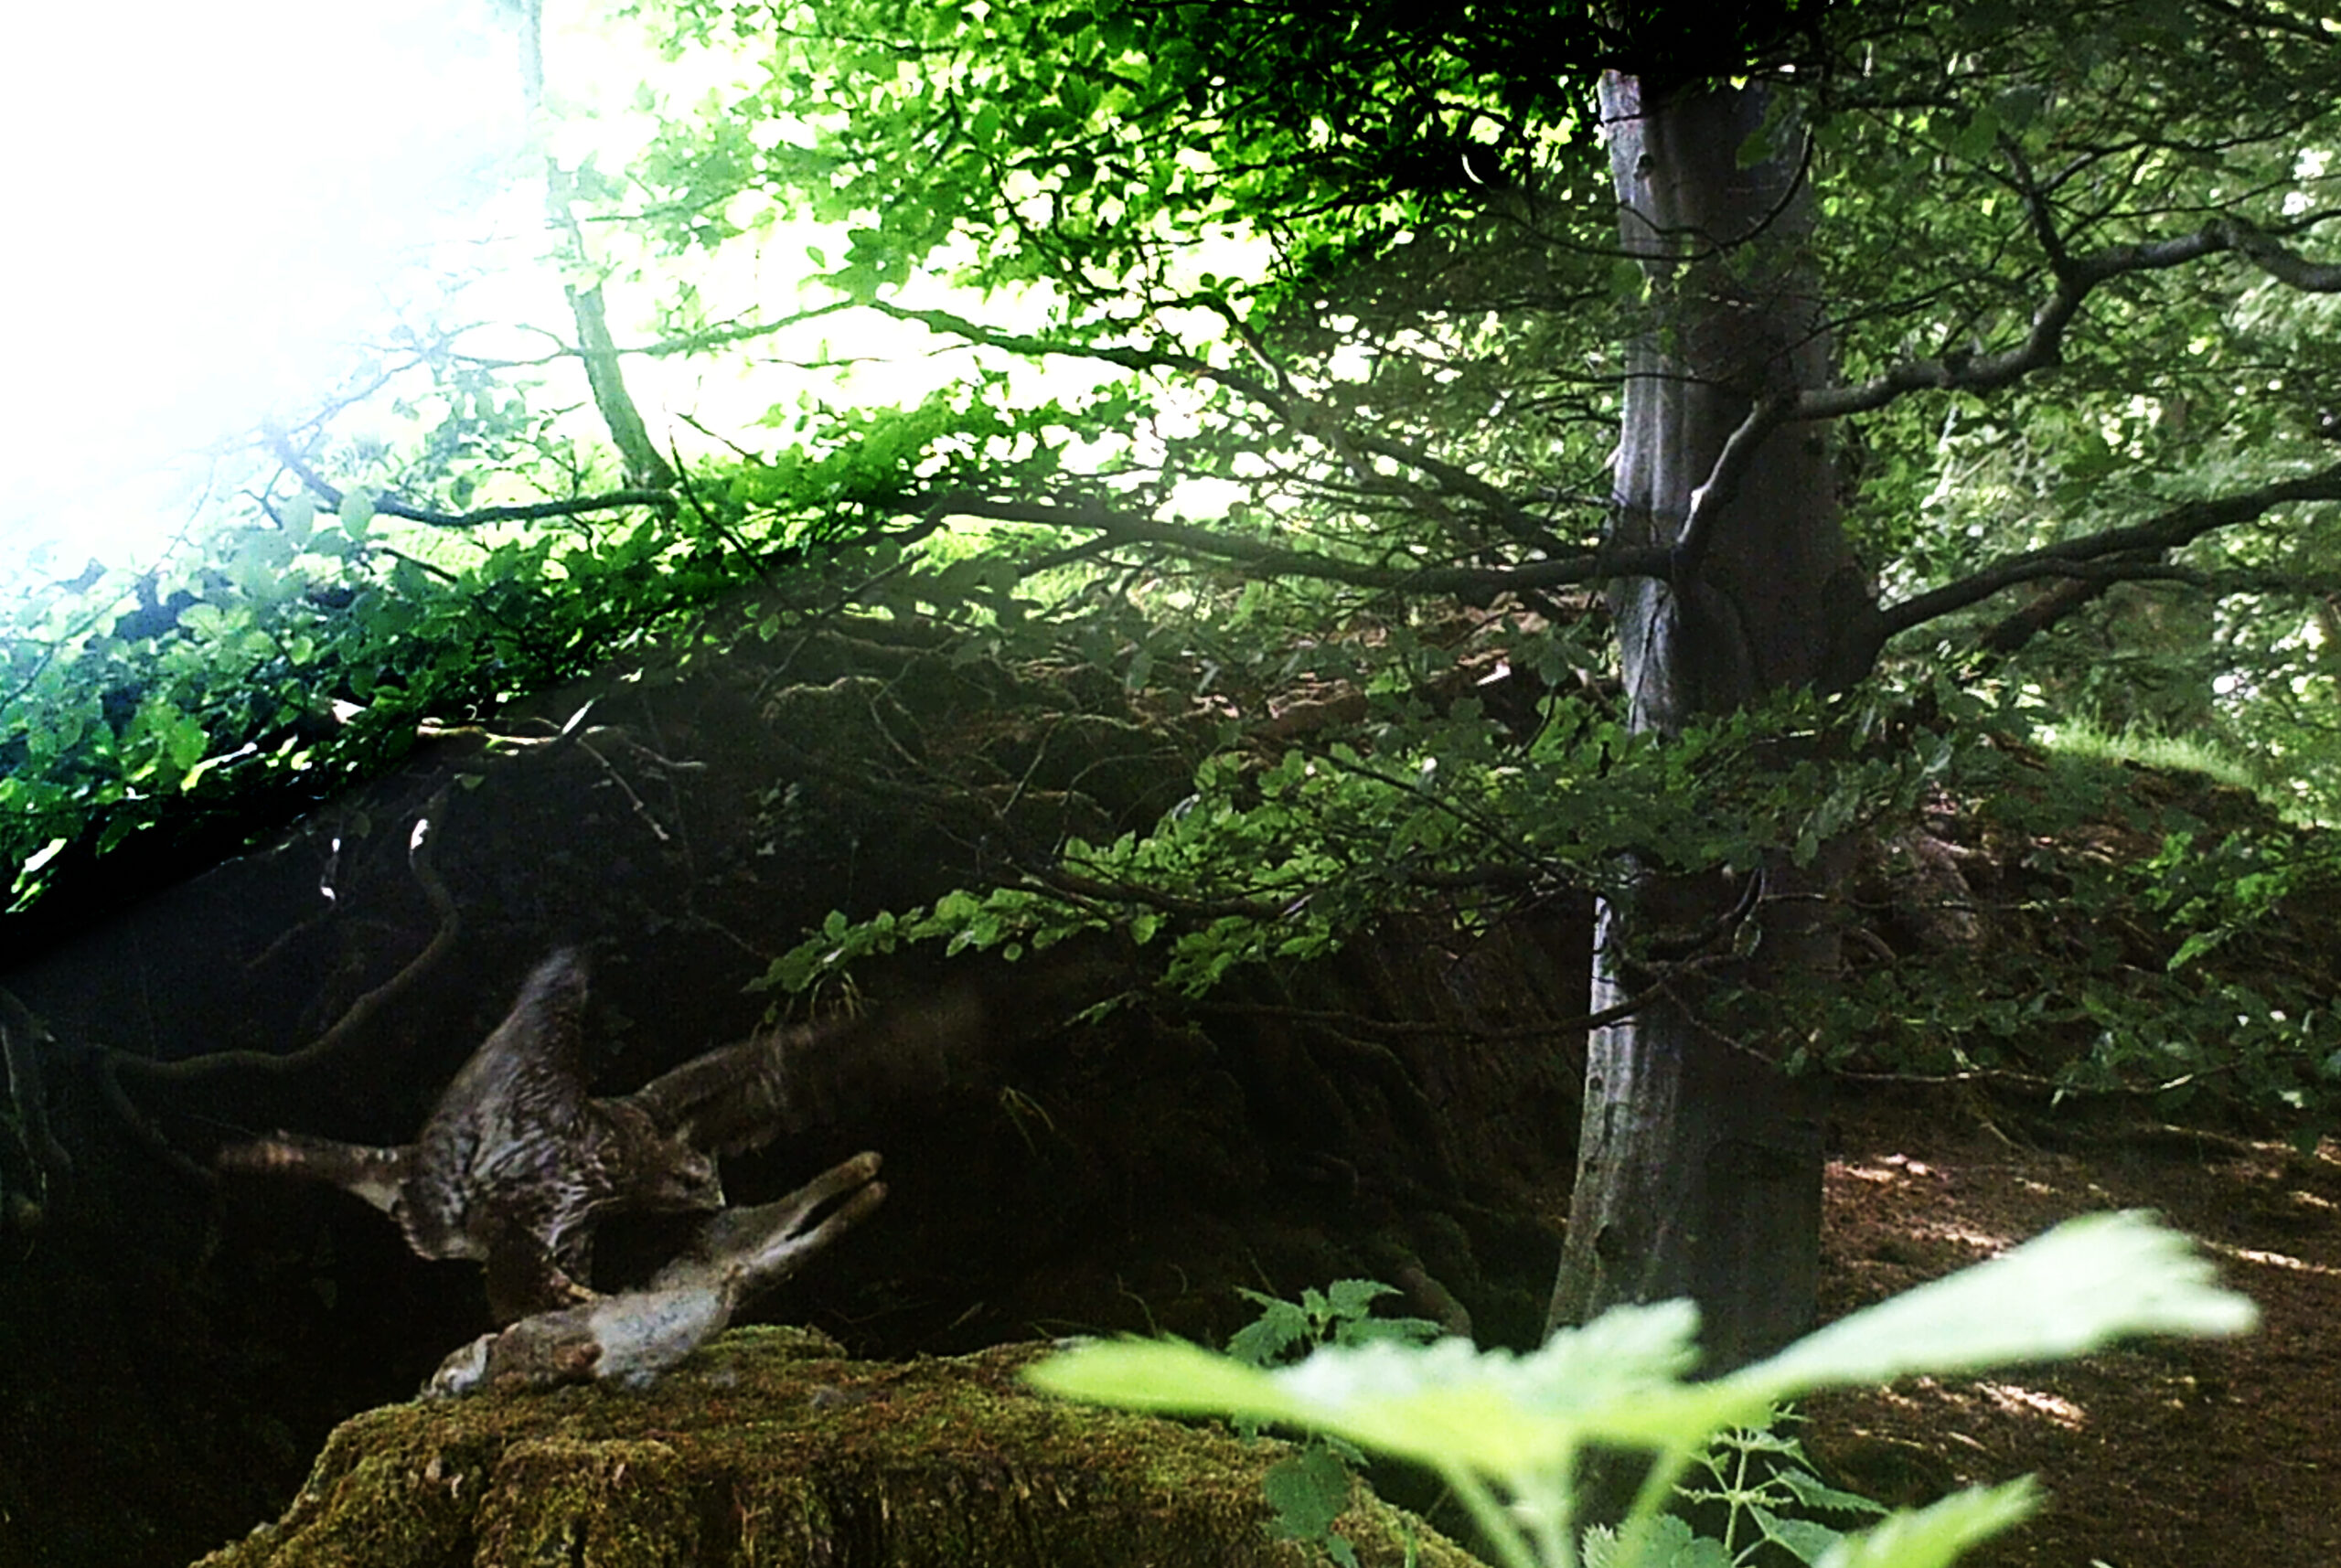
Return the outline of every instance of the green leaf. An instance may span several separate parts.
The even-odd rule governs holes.
[[[2233,932],[2224,927],[2207,931],[2198,931],[2188,935],[2166,964],[2166,969],[2173,974],[2185,967],[2194,960],[2221,945]]]
[[[372,492],[353,486],[344,494],[337,508],[338,519],[343,531],[352,541],[362,541],[367,536],[375,515],[375,497]]]
[[[1976,113],[1951,141],[1951,151],[1956,156],[1972,161],[1980,161],[1989,156],[1994,150],[2000,129],[1998,114],[1993,107],[1987,106]]]
[[[1778,1472],[1777,1478],[1802,1508],[1823,1511],[1877,1514],[1887,1511],[1883,1506],[1871,1498],[1829,1486],[1807,1471],[1791,1467]]]
[[[1804,1563],[1816,1563],[1844,1539],[1846,1533],[1812,1520],[1781,1517],[1764,1508],[1751,1505],[1748,1511],[1765,1539],[1781,1546]]]
[[[2047,91],[2037,85],[2022,85],[2006,90],[1994,101],[1994,111],[2009,130],[2020,132],[2028,127],[2048,101]]]
[[[1327,1287],[1327,1303],[1330,1313],[1337,1318],[1351,1319],[1363,1318],[1370,1315],[1373,1302],[1382,1297],[1398,1294],[1396,1287],[1376,1280],[1349,1278],[1335,1281]]]
[[[1041,1361],[1026,1372],[1027,1381],[1046,1392],[1067,1397],[1170,1414],[1226,1414],[1265,1422],[1305,1423],[1305,1405],[1282,1390],[1272,1374],[1184,1342],[1125,1339],[1080,1346]]]
[[[1232,1336],[1227,1348],[1229,1355],[1251,1366],[1263,1367],[1270,1365],[1294,1346],[1308,1342],[1311,1328],[1306,1312],[1298,1305],[1247,1290],[1241,1293],[1263,1307],[1262,1317]]]
[[[1972,1488],[1950,1496],[1920,1510],[1897,1512],[1881,1523],[1837,1543],[1823,1556],[1818,1568],[1947,1568],[1965,1550],[2023,1521],[2039,1509],[2044,1498],[2036,1483],[2029,1476],[1996,1487]]]
[[[2133,1211],[2085,1215],[1994,1259],[1841,1319],[1726,1381],[1771,1390],[1776,1399],[1829,1386],[1882,1383],[1919,1372],[1943,1374],[2089,1353],[2125,1336],[2156,1333],[2227,1337],[2250,1330],[2259,1318],[2252,1302],[2217,1285],[2213,1266],[2186,1236],[2163,1227],[2152,1214]]]
[[[279,508],[278,514],[284,535],[297,545],[306,543],[314,530],[316,507],[314,498],[305,492],[294,496]]]
[[[1615,1309],[1583,1328],[1565,1329],[1532,1356],[1474,1349],[1461,1339],[1407,1348],[1384,1341],[1320,1349],[1297,1366],[1272,1372],[1253,1371],[1186,1345],[1128,1343],[1080,1349],[1034,1369],[1051,1391],[1147,1409],[1190,1413],[1222,1413],[1265,1422],[1288,1422],[1337,1435],[1365,1446],[1441,1467],[1459,1467],[1498,1478],[1552,1469],[1590,1440],[1649,1448],[1688,1447],[1724,1426],[1750,1423],[1769,1407],[1725,1381],[1689,1386],[1679,1381],[1694,1363],[1695,1309],[1687,1302]]]
[[[1689,1384],[1696,1310],[1687,1302],[1614,1309],[1583,1328],[1560,1330],[1534,1355],[1475,1350],[1459,1339],[1407,1349],[1387,1343],[1320,1349],[1297,1366],[1267,1371],[1177,1342],[1119,1342],[1082,1347],[1032,1368],[1030,1380],[1052,1392],[1169,1413],[1235,1415],[1241,1421],[1298,1424],[1433,1467],[1459,1486],[1474,1476],[1540,1508],[1558,1507],[1577,1454],[1590,1445],[1651,1448],[1678,1466],[1719,1431],[1760,1427],[1780,1394],[1853,1381],[1882,1381],[1913,1371],[1962,1372],[1994,1362],[2085,1353],[2121,1334],[2151,1331],[2228,1334],[2250,1327],[2252,1305],[2210,1282],[2208,1264],[2178,1234],[2135,1212],[2086,1216],[1990,1262],[1839,1321],[1769,1360],[1712,1382]],[[2031,1512],[2037,1492],[2024,1482],[1962,1495],[1825,1546],[1823,1568],[1931,1568]],[[1823,1546],[1824,1532],[1772,1520],[1774,1535],[1800,1553]],[[1673,1537],[1666,1562],[1712,1563]],[[1505,1560],[1526,1563],[1526,1546],[1514,1541]],[[1668,1528],[1643,1518],[1638,1534]]]
[[[1588,1527],[1582,1541],[1584,1568],[1733,1568],[1734,1558],[1722,1541],[1695,1534],[1688,1523],[1670,1514],[1648,1521],[1641,1531],[1641,1551],[1630,1555],[1617,1531],[1606,1526]]]
[[[174,711],[164,731],[167,753],[173,765],[183,774],[202,760],[208,748],[208,738],[203,727],[191,717]]]
[[[1352,1475],[1330,1449],[1311,1445],[1272,1466],[1263,1478],[1264,1495],[1276,1515],[1275,1531],[1281,1535],[1307,1541],[1324,1538],[1338,1517],[1349,1506]]]

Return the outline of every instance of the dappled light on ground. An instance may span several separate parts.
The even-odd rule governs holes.
[[[2257,1300],[2265,1316],[2260,1332],[2224,1343],[2145,1341],[2066,1366],[2013,1370],[1978,1380],[1921,1379],[1885,1391],[1814,1401],[1807,1445],[1848,1483],[1893,1502],[1924,1501],[1957,1486],[2037,1472],[2053,1499],[2044,1516],[1971,1559],[1976,1568],[2173,1568],[2334,1560],[2341,1540],[2341,1351],[2328,1328],[2341,1313],[2341,1165],[2330,1142],[2312,1158],[2272,1142],[2138,1122],[2021,1122],[1983,1106],[1847,1100],[1840,1108],[1829,1175],[1823,1312],[1832,1318],[2033,1235],[2076,1212],[2132,1207],[2155,1208],[2219,1260],[2225,1282]]]

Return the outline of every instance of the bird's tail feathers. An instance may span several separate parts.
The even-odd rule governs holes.
[[[323,1181],[341,1187],[390,1213],[410,1168],[407,1148],[356,1145],[296,1133],[280,1132],[269,1137],[225,1147],[214,1157],[219,1169]]]

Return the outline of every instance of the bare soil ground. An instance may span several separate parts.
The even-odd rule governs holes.
[[[2341,1147],[2329,1141],[2312,1157],[2277,1143],[2132,1121],[2076,1127],[1998,1114],[1979,1102],[1867,1097],[1842,1107],[1829,1173],[1823,1311],[1832,1317],[1978,1260],[2079,1212],[2112,1208],[2152,1208],[2202,1241],[2229,1285],[2256,1299],[2264,1316],[2258,1333],[2229,1342],[2144,1343],[2077,1363],[2000,1371],[1976,1380],[1922,1380],[1887,1391],[1815,1402],[1805,1445],[1839,1478],[1887,1501],[1919,1503],[1956,1486],[2036,1473],[2053,1499],[2043,1516],[1967,1561],[1984,1568],[2255,1568],[2261,1564],[2341,1562]]]

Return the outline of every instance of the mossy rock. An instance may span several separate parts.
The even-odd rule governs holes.
[[[1326,1560],[1317,1549],[1270,1538],[1261,1477],[1288,1449],[1276,1442],[1244,1443],[1220,1430],[1056,1403],[1026,1390],[1018,1373],[1046,1347],[1010,1345],[968,1357],[894,1364],[846,1361],[836,1344],[809,1329],[743,1328],[726,1334],[645,1392],[588,1387],[380,1408],[350,1419],[331,1435],[305,1488],[282,1520],[204,1559],[198,1568],[757,1568],[796,1563],[872,1567],[1181,1563],[1291,1568]],[[1363,1563],[1475,1568],[1470,1555],[1354,1482],[1351,1508],[1335,1525]]]

